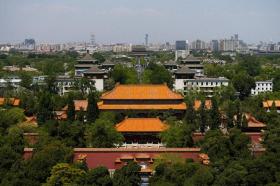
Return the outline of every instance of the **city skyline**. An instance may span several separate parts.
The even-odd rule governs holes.
[[[40,1],[28,0],[20,1],[14,0],[8,1],[0,0],[0,23],[5,26],[0,30],[0,42],[21,42],[26,38],[33,38],[39,42],[61,43],[65,42],[82,41],[90,41],[90,35],[95,34],[97,43],[144,43],[145,34],[149,34],[149,42],[153,43],[162,42],[173,42],[177,40],[194,40],[199,39],[207,41],[214,39],[230,38],[230,36],[236,33],[246,42],[251,43],[262,41],[269,41],[280,42],[280,37],[279,31],[280,25],[276,23],[280,17],[280,2],[276,0],[263,1],[261,0],[249,0],[245,2],[240,0],[235,1],[225,0],[203,0],[193,1],[195,0],[161,1],[157,0],[151,1],[132,2],[127,0],[120,0],[117,2],[110,0],[102,1],[80,1],[74,0],[68,1],[64,0],[56,1]]]

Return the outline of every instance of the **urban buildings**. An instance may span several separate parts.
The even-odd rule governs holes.
[[[78,78],[84,77],[90,80],[95,87],[97,91],[103,91],[104,87],[104,79],[108,78],[107,77],[107,71],[103,69],[102,68],[100,65],[96,65],[98,64],[98,61],[92,58],[89,53],[85,53],[87,54],[81,59],[77,60],[78,64],[75,65],[75,77]]]
[[[218,87],[224,86],[228,86],[229,82],[228,78],[220,77],[218,78],[201,78],[191,79],[187,79],[183,81],[183,87],[179,90],[182,90],[184,94],[188,92],[193,90],[196,91],[201,92],[207,96],[208,97],[212,97],[214,92],[214,89]]]
[[[176,41],[175,44],[175,60],[176,62],[179,58],[183,58],[182,59],[186,58],[189,53],[188,49],[188,45],[186,40],[178,40],[180,41]]]
[[[186,58],[179,61],[181,65],[181,66],[185,66],[195,71],[195,75],[198,77],[202,77],[203,75],[203,71],[204,67],[202,63],[201,65],[202,60],[199,58],[195,57],[191,55],[187,56]]]
[[[8,76],[10,77],[2,78],[0,80],[0,88],[4,88],[10,86],[14,88],[18,88],[19,87],[22,80],[22,79],[17,76]]]
[[[256,81],[255,83],[256,85],[254,89],[251,89],[251,95],[257,95],[264,92],[272,92],[273,88],[273,81],[271,80],[267,80],[269,81]]]

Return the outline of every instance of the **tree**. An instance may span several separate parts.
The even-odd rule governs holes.
[[[95,91],[94,82],[85,77],[80,78],[82,79],[76,79],[74,83],[74,86],[76,90],[81,91],[82,95],[85,96],[88,92],[92,92]]]
[[[205,132],[207,121],[207,111],[205,107],[205,101],[202,101],[201,104],[199,112],[200,114],[200,132],[203,133]]]
[[[230,148],[229,150],[230,143],[229,138],[222,134],[223,133],[219,130],[211,130],[207,132],[203,141],[202,147],[202,151],[208,154],[211,160],[211,162],[222,161],[227,161],[230,157]]]
[[[0,166],[0,184],[7,175],[8,173],[15,163],[21,160],[24,147],[23,131],[17,127],[14,127],[9,129],[8,135],[4,137],[0,136],[0,159],[1,157]]]
[[[273,91],[280,91],[280,70],[278,70],[275,75],[273,79]]]
[[[225,111],[226,111],[226,126],[229,130],[229,128],[233,128],[234,126],[234,117],[236,113],[236,107],[235,102],[231,101],[228,101],[227,104]]]
[[[99,52],[94,52],[93,55],[94,58],[98,60],[99,63],[102,63],[106,60],[104,56]]]
[[[166,83],[171,89],[173,86],[173,82],[172,77],[170,73],[167,69],[165,69],[163,65],[159,65],[154,63],[149,63],[148,67],[147,68],[144,72],[143,77],[144,75],[143,82],[146,83],[157,84],[161,84]]]
[[[29,89],[32,83],[32,76],[30,74],[26,73],[21,73],[20,76],[21,79],[20,86],[24,87],[28,89]]]
[[[52,119],[53,117],[54,106],[52,100],[51,94],[47,92],[42,92],[39,98],[39,101],[37,111],[37,119],[39,124],[41,124],[48,120]]]
[[[85,181],[85,185],[89,185],[104,186],[112,186],[112,180],[109,173],[108,169],[105,167],[99,167],[89,170],[86,176]]]
[[[255,88],[255,82],[253,78],[247,74],[243,72],[237,74],[233,77],[232,82],[234,87],[239,93],[239,98],[242,100],[250,95],[251,91],[251,89]]]
[[[67,163],[58,163],[52,168],[51,172],[51,176],[47,178],[47,181],[43,186],[65,185],[78,185],[82,183],[83,183],[83,178],[85,177],[86,173],[84,170],[73,167]]]
[[[231,153],[231,157],[235,159],[245,159],[250,157],[250,151],[248,147],[250,143],[250,141],[249,137],[245,134],[239,129],[234,128],[229,130],[230,149]]]
[[[241,164],[238,162],[231,162],[222,173],[217,176],[215,181],[215,185],[223,186],[236,185],[246,185],[246,177],[248,173],[246,167],[245,167]]]
[[[15,162],[21,158],[21,155],[17,153],[13,150],[11,146],[6,145],[1,147],[0,148],[0,156],[1,160],[0,165],[0,180],[1,182],[3,178],[4,179],[7,173]]]
[[[109,148],[114,147],[119,144],[121,144],[123,140],[123,136],[119,133],[118,133],[114,127],[112,122],[108,120],[104,119],[97,119],[96,122],[87,127],[86,133],[87,143],[89,147],[104,148]]]
[[[255,56],[251,55],[242,55],[244,56],[239,56],[241,57],[241,61],[239,63],[240,67],[244,69],[250,76],[256,76],[260,74],[261,69],[261,65],[257,58]]]
[[[40,185],[41,183],[45,183],[46,179],[50,176],[50,174],[52,167],[58,163],[66,163],[71,161],[72,159],[72,148],[69,148],[65,146],[65,145],[58,141],[52,141],[52,142],[44,144],[35,151],[31,159],[27,161],[26,170],[26,177],[33,182],[34,185]]]
[[[138,164],[134,162],[127,163],[129,164],[125,166],[120,169],[116,170],[113,177],[113,185],[116,186],[137,186],[140,184],[141,180],[139,173],[139,172],[141,169],[141,168]]]
[[[60,140],[65,144],[68,146],[75,147],[84,147],[85,145],[85,141],[84,137],[85,127],[84,125],[81,125],[81,123],[77,121],[73,122],[59,121],[59,122],[49,124],[51,125],[49,129],[49,135],[55,137],[59,140]]]
[[[51,75],[49,76],[45,79],[46,85],[46,90],[50,93],[54,93],[58,92],[56,90],[55,80],[56,82],[56,77],[55,75]]]
[[[219,110],[217,101],[215,97],[214,96],[211,100],[212,106],[211,104],[210,117],[210,129],[218,129],[221,123],[220,119],[221,120],[220,110],[219,112]]]
[[[195,104],[192,101],[188,100],[186,104],[187,104],[187,107],[184,119],[186,123],[193,125],[197,124],[196,123],[196,113],[193,106]]]
[[[193,143],[192,136],[192,128],[190,125],[186,124],[178,123],[178,122],[170,126],[169,127],[167,130],[162,133],[161,134],[161,138],[162,142],[166,144],[167,147],[192,147],[194,142]]]
[[[237,128],[241,128],[242,124],[242,117],[241,104],[239,100],[236,100],[235,105],[236,109],[236,113],[234,114],[236,114],[236,118],[235,125]]]
[[[88,103],[87,110],[86,119],[88,123],[90,123],[94,122],[97,118],[99,114],[99,110],[97,104],[97,96],[95,92],[91,92],[88,96]]]
[[[205,166],[201,166],[189,180],[188,178],[185,182],[185,185],[194,185],[205,186],[212,185],[213,181],[214,181],[214,177],[211,171],[211,169]]]
[[[68,96],[68,102],[67,107],[68,105],[67,110],[67,119],[70,121],[74,121],[75,119],[76,114],[75,111],[75,107],[73,99],[71,96]]]
[[[138,82],[137,75],[137,74],[136,70],[125,66],[120,64],[116,64],[118,65],[115,65],[114,70],[112,72],[112,78],[113,78],[115,82],[119,82],[121,84],[134,84]]]
[[[10,108],[12,109],[8,109],[5,113],[6,113],[6,117],[9,121],[10,124],[16,124],[21,122],[25,120],[24,110],[20,108]]]

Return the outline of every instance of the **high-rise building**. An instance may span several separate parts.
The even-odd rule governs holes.
[[[148,44],[148,39],[149,35],[147,34],[145,34],[145,46],[147,47],[149,43]]]
[[[235,41],[232,39],[223,39],[221,40],[220,41],[220,50],[223,51],[235,51]]]
[[[219,41],[217,40],[212,40],[210,44],[212,46],[210,46],[212,51],[216,51],[214,52],[219,51]]]
[[[178,40],[180,41],[176,41],[175,45],[175,49],[178,50],[187,50],[187,44],[186,40]]]
[[[91,34],[91,45],[95,45],[96,44],[95,41],[95,35],[93,34]]]

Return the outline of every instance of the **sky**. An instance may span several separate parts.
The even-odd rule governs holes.
[[[145,33],[149,34],[149,41],[154,43],[173,42],[177,40],[187,40],[192,41],[198,39],[209,41],[213,39],[217,39],[230,38],[233,34],[238,33],[240,38],[249,43],[256,43],[260,41],[271,41],[280,42],[280,0],[0,0],[0,42],[20,42],[27,38],[33,38],[40,43],[56,43],[80,41],[90,41],[90,35],[94,34],[97,43],[132,43],[139,44],[144,43]]]

